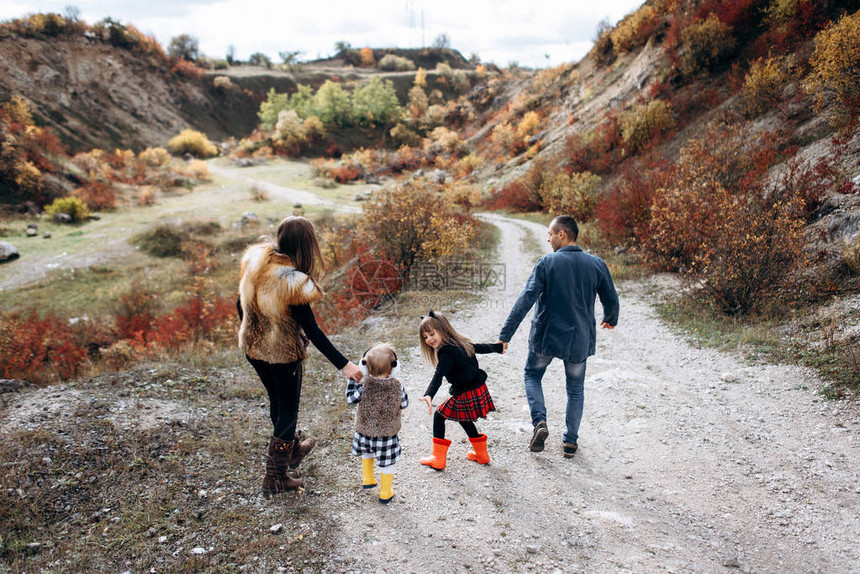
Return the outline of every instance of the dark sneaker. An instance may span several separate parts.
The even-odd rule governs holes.
[[[545,441],[548,435],[548,429],[545,421],[540,421],[534,428],[533,434],[529,446],[530,451],[535,452],[539,452],[543,451]]]
[[[577,450],[578,446],[576,443],[563,443],[563,456],[566,458],[573,458]]]

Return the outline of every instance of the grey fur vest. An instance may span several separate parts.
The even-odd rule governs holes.
[[[387,437],[396,435],[401,427],[401,383],[395,378],[378,379],[368,375],[363,380],[363,387],[361,397],[356,414],[355,424],[357,432],[370,437]]]

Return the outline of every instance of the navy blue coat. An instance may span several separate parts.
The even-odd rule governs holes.
[[[556,252],[543,256],[537,263],[511,311],[499,335],[500,341],[509,342],[521,322],[533,305],[537,302],[529,336],[529,350],[541,355],[550,356],[573,362],[582,362],[595,353],[596,339],[596,323],[594,315],[595,299],[599,296],[604,312],[603,321],[613,326],[617,325],[619,310],[619,300],[608,268],[601,258],[585,253],[579,246],[571,245],[559,248]]]

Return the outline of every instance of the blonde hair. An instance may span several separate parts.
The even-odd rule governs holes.
[[[421,355],[434,366],[438,363],[437,352],[438,351],[425,342],[423,334],[433,331],[438,332],[441,336],[443,344],[448,344],[460,347],[465,351],[468,356],[474,355],[474,345],[471,340],[459,334],[451,325],[445,316],[440,313],[436,313],[431,310],[426,317],[423,318],[419,326],[419,337],[421,349]]]
[[[376,343],[365,354],[364,359],[366,363],[369,374],[375,377],[379,377],[385,374],[390,375],[393,369],[393,364],[396,360],[396,353],[394,347],[389,343]]]

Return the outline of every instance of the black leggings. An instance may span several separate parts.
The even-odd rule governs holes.
[[[282,440],[292,440],[296,431],[303,370],[302,361],[297,361],[285,364],[273,364],[245,356],[257,373],[268,394],[270,405],[270,416],[273,426],[273,436]]]
[[[433,437],[440,439],[445,439],[445,422],[447,419],[441,415],[437,410],[434,414],[433,423]],[[470,421],[458,421],[461,426],[464,430],[469,438],[476,438],[480,436],[474,422]]]

